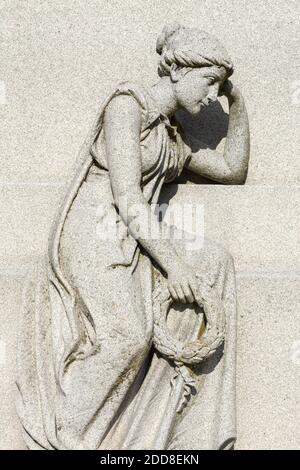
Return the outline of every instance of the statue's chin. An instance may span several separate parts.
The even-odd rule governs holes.
[[[200,113],[203,108],[204,110],[205,106],[205,105],[201,103],[198,104],[191,108],[187,110],[191,115],[196,115]]]
[[[200,113],[201,111],[207,107],[204,103],[200,102],[199,102],[192,106],[183,106],[183,105],[179,108],[187,112],[191,115],[196,115]]]

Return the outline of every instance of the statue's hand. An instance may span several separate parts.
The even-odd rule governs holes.
[[[173,299],[180,302],[185,303],[192,303],[196,300],[198,287],[198,282],[196,273],[190,266],[183,262],[179,264],[174,264],[168,273],[168,289]]]
[[[225,96],[229,99],[234,100],[241,96],[241,93],[237,86],[236,86],[228,79],[227,79],[220,88],[219,95],[220,96]]]

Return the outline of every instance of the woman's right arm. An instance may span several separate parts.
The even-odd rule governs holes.
[[[227,95],[229,106],[229,120],[227,136],[223,155],[217,151],[209,148],[202,148],[191,153],[191,157],[188,161],[187,166],[190,170],[200,175],[224,184],[244,184],[247,176],[249,158],[250,154],[250,142],[249,125],[246,107],[242,94],[228,79],[223,86],[220,95]],[[186,133],[185,137],[190,149],[199,147],[200,141],[193,136]]]
[[[113,98],[107,106],[104,118],[104,132],[107,160],[114,201],[124,222],[132,235],[145,249],[149,254],[161,267],[168,277],[169,291],[174,299],[184,302],[191,302],[195,297],[197,285],[194,271],[181,259],[169,239],[164,236],[167,226],[155,219],[148,203],[143,194],[141,187],[142,172],[141,165],[140,133],[141,127],[141,113],[139,105],[133,97],[126,95],[120,95]],[[154,238],[151,234],[155,234]]]

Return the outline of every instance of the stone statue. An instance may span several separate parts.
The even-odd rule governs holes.
[[[48,253],[29,273],[24,299],[23,323],[19,342],[17,383],[19,392],[18,411],[24,430],[24,438],[29,449],[232,449],[236,437],[235,418],[235,352],[236,330],[235,282],[233,259],[223,248],[208,240],[192,250],[186,248],[184,237],[165,237],[166,222],[153,217],[152,208],[157,202],[163,184],[176,178],[184,167],[219,183],[242,184],[246,178],[249,154],[249,134],[247,113],[241,92],[229,79],[233,72],[233,66],[226,50],[214,37],[200,30],[174,24],[165,26],[157,41],[159,82],[149,88],[125,81],[115,88],[102,105],[93,127],[80,152],[73,179],[52,228]],[[228,132],[223,156],[208,148],[195,151],[195,137],[185,133],[176,120],[176,111],[183,109],[194,116],[221,95],[226,95],[229,105]],[[119,231],[114,237],[107,228],[108,219]],[[149,235],[149,219],[160,237]]]

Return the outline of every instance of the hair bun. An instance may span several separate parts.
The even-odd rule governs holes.
[[[156,46],[156,53],[161,54],[165,45],[166,45],[169,39],[178,31],[184,27],[175,21],[174,23],[170,23],[164,26],[164,27],[157,39]]]

